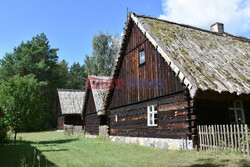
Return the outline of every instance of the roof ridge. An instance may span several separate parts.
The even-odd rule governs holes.
[[[241,36],[237,36],[226,32],[221,33],[217,32],[210,31],[202,28],[196,27],[191,25],[183,24],[179,23],[166,20],[160,19],[155,17],[144,15],[140,15],[133,13],[136,17],[140,17],[145,18],[153,19],[161,21],[172,24],[178,25],[183,27],[190,28],[205,32],[220,36],[226,37],[227,36],[231,36],[229,37],[236,38],[238,40],[240,40],[246,42],[250,42],[250,38],[245,37]]]

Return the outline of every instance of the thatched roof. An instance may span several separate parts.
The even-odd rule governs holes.
[[[107,84],[107,82],[111,82],[110,77],[106,76],[97,76],[91,75],[93,76],[88,76],[87,82],[87,86],[86,95],[84,100],[83,111],[82,113],[85,113],[87,106],[87,102],[89,97],[89,92],[92,91],[94,101],[96,109],[98,115],[101,115],[105,113],[103,113],[104,105],[104,101],[106,97],[106,95],[109,89],[102,86],[102,84]]]
[[[250,61],[250,39],[234,36],[227,33],[216,33],[189,26],[174,23],[149,17],[134,15],[132,14],[132,18],[139,26],[143,33],[146,33],[149,39],[157,47],[158,45],[158,50],[179,77],[181,81],[187,80],[184,84],[188,87],[191,93],[191,96],[194,96],[196,91],[199,89],[203,91],[212,90],[220,93],[223,92],[227,92],[241,94],[245,93],[246,94],[250,93],[250,69],[249,65]]]
[[[85,93],[85,92],[81,90],[65,89],[57,89],[59,99],[61,108],[62,114],[81,114]]]
[[[193,99],[197,91],[208,91],[236,93],[237,95],[250,93],[250,69],[249,65],[250,61],[250,39],[236,36],[226,33],[218,33],[190,26],[167,21],[151,17],[133,14],[131,12],[125,26],[121,50],[117,59],[113,74],[112,75],[112,79],[116,79],[119,75],[119,71],[129,38],[132,26],[135,23],[146,36],[165,60],[170,67],[189,90],[191,96]],[[110,89],[105,100],[105,109],[107,109],[111,98],[113,90]]]

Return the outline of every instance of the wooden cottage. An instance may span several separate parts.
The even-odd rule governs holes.
[[[57,94],[56,107],[55,112],[57,120],[57,129],[60,130],[64,130],[67,125],[74,126],[78,127],[78,128],[82,129],[82,125],[81,112],[82,110],[85,93],[85,92],[81,90],[63,89],[57,89]]]
[[[125,27],[121,50],[112,77],[116,83],[114,89],[110,89],[105,100],[104,111],[109,112],[109,120],[110,136],[113,141],[138,142],[142,145],[173,149],[194,148],[197,144],[197,125],[206,124],[211,124],[250,123],[250,74],[249,62],[250,58],[250,40],[246,38],[234,36],[230,34],[223,32],[223,24],[217,23],[211,27],[211,31],[145,16],[130,13]]]
[[[82,116],[84,121],[84,125],[85,133],[91,135],[99,135],[99,128],[104,125],[107,125],[107,113],[103,112],[104,102],[105,97],[109,87],[108,88],[108,83],[112,83],[109,77],[105,76],[89,76],[87,79],[87,88],[82,112]]]

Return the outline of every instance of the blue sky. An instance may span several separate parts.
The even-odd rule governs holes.
[[[22,41],[30,40],[35,35],[44,32],[47,36],[52,47],[59,48],[58,56],[60,60],[64,59],[71,64],[74,62],[78,62],[83,63],[84,55],[92,53],[92,37],[100,31],[107,32],[114,34],[116,33],[121,34],[123,31],[124,24],[126,20],[126,7],[144,11],[157,17],[162,12],[161,1],[149,0],[137,0],[139,1],[128,0],[124,1],[120,0],[102,0],[98,1],[90,0],[29,0],[9,0],[7,1],[0,1],[0,59],[4,56],[6,52],[11,52],[14,46],[17,46]]]
[[[215,19],[225,21],[229,25],[235,22],[235,20],[241,18],[242,22],[237,22],[242,29],[237,30],[237,27],[233,29],[227,29],[235,34],[250,37],[250,32],[249,27],[250,19],[249,12],[244,10],[239,14],[232,11],[233,15],[225,10],[226,14],[233,18],[230,21],[227,16],[217,18],[213,18],[202,24],[198,24],[191,19],[191,22],[185,22],[185,17],[194,18],[197,13],[192,13],[192,9],[183,10],[183,3],[188,0],[175,0],[180,2],[179,5],[170,5],[174,0],[98,0],[20,0],[0,0],[0,59],[4,56],[6,52],[12,52],[14,46],[16,46],[22,42],[29,40],[34,36],[42,32],[46,34],[53,48],[59,48],[58,56],[60,61],[64,59],[71,65],[74,62],[78,62],[83,63],[84,55],[87,54],[91,55],[92,49],[92,38],[94,34],[98,34],[99,31],[108,32],[111,34],[122,34],[126,19],[126,13],[127,7],[140,14],[144,14],[171,20],[174,20],[178,22],[192,24],[204,28],[208,28],[211,23]],[[248,9],[250,3],[246,2],[246,0],[242,0],[241,4],[237,4],[242,9]],[[232,6],[240,0],[219,0],[224,2],[232,1]],[[196,3],[197,0],[189,0],[189,3]],[[212,0],[215,4],[217,0]],[[177,12],[178,17],[174,17]],[[202,9],[199,14],[202,14]]]

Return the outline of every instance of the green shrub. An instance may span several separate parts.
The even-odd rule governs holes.
[[[7,126],[4,122],[2,118],[0,118],[0,143],[2,143],[6,140],[7,136]]]

